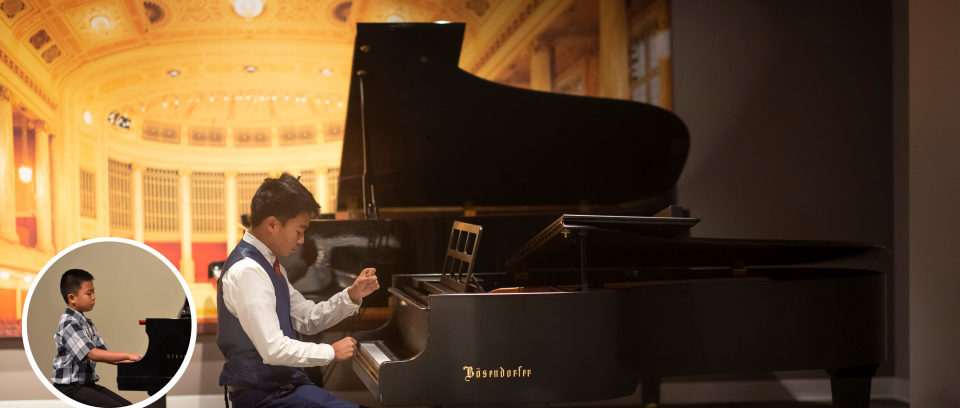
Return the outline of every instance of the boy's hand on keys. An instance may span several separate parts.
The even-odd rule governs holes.
[[[126,355],[126,359],[118,362],[119,363],[130,363],[139,361],[143,356],[138,354],[130,353],[125,353]]]
[[[358,303],[364,297],[372,293],[380,287],[376,276],[376,270],[373,268],[365,268],[360,274],[356,281],[348,290],[348,295],[353,303]]]
[[[345,360],[350,358],[354,355],[356,343],[356,340],[351,337],[346,337],[332,344],[335,354],[334,361],[340,361]]]

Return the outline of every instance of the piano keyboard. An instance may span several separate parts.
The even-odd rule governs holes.
[[[385,347],[381,341],[375,341],[371,342],[359,342],[356,347],[356,351],[355,356],[361,365],[374,379],[378,381],[378,376],[380,365],[385,362],[397,360],[395,356],[389,349]]]

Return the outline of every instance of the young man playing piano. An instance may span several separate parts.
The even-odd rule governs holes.
[[[278,256],[287,256],[304,242],[304,232],[309,225],[311,215],[317,214],[319,206],[310,192],[291,175],[286,173],[275,179],[267,178],[252,198],[250,219],[251,227],[226,260],[218,284],[218,320],[217,343],[226,360],[219,380],[235,407],[279,408],[290,407],[357,408],[356,404],[338,399],[312,383],[300,367],[323,366],[335,360],[344,360],[352,357],[356,341],[348,336],[330,345],[296,341],[294,331],[312,335],[332,326],[358,310],[362,298],[379,288],[374,268],[364,269],[353,285],[323,302],[315,303],[304,298],[287,280],[285,271],[279,263]]]

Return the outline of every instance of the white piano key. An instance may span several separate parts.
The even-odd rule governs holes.
[[[360,348],[369,356],[371,360],[375,361],[378,366],[383,363],[391,360],[379,347],[375,342],[360,342]]]

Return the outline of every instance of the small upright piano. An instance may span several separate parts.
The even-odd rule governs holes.
[[[160,391],[172,378],[180,368],[183,363],[190,344],[191,332],[191,313],[189,301],[185,299],[184,305],[175,318],[148,318],[139,322],[144,326],[149,339],[147,351],[139,361],[128,363],[117,363],[117,382],[119,390],[145,391],[151,396]],[[151,406],[158,407],[165,407],[165,396]]]

